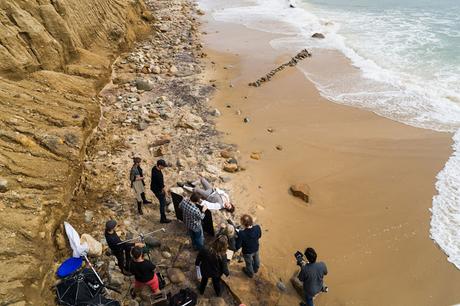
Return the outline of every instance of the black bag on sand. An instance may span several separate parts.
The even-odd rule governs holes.
[[[186,289],[181,289],[178,293],[172,296],[170,300],[170,306],[193,306],[197,304],[197,294],[194,292],[189,288],[184,288]]]

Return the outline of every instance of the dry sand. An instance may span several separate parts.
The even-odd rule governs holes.
[[[219,130],[225,133],[224,141],[237,144],[248,168],[234,178],[234,183],[246,186],[246,191],[233,196],[240,210],[255,212],[264,229],[261,253],[263,263],[286,283],[295,270],[294,252],[311,245],[318,251],[319,259],[326,262],[330,272],[325,281],[332,290],[316,299],[318,305],[450,305],[460,302],[460,271],[447,261],[445,256],[429,237],[430,209],[436,175],[443,167],[450,153],[451,135],[411,127],[380,117],[370,112],[332,103],[321,97],[313,86],[296,67],[287,69],[259,88],[249,87],[246,83],[254,81],[288,59],[287,55],[276,52],[269,47],[270,34],[249,30],[241,26],[209,21],[203,28],[209,34],[203,37],[210,60],[209,77],[217,80],[218,94],[211,103],[223,113],[217,122]],[[309,70],[324,70],[329,73],[340,73],[340,69],[352,69],[346,60],[339,55],[313,52],[313,57],[301,63]],[[288,191],[290,185],[298,182],[310,184],[312,203],[308,205],[291,196]],[[297,305],[299,299],[290,288],[278,305]],[[255,151],[262,152],[260,160],[250,160],[249,155]],[[243,123],[244,117],[250,117],[250,123]],[[274,149],[278,145],[282,145],[283,151]],[[274,133],[267,132],[267,128],[274,128]]]

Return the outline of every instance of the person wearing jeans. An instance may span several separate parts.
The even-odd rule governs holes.
[[[179,204],[179,208],[182,209],[184,222],[189,232],[193,248],[196,250],[201,250],[204,245],[204,236],[201,222],[205,216],[204,212],[208,209],[205,205],[202,206],[203,212],[199,209],[197,205],[200,199],[200,195],[193,193],[188,201],[185,197]]]
[[[150,188],[157,198],[159,202],[160,206],[160,223],[167,223],[171,222],[166,216],[165,210],[166,206],[166,194],[163,174],[161,170],[168,166],[164,160],[160,159],[152,169],[151,180],[151,184]]]
[[[314,306],[313,300],[314,296],[321,292],[327,292],[327,287],[323,283],[323,278],[328,272],[327,268],[324,262],[316,262],[317,256],[316,251],[310,247],[305,250],[304,254],[308,262],[304,264],[302,261],[301,266],[301,270],[298,276],[299,280],[303,282],[303,286],[304,296],[306,303],[300,303],[300,306]]]
[[[258,272],[260,266],[259,249],[259,240],[262,234],[260,225],[253,225],[253,220],[251,216],[246,214],[241,217],[240,222],[244,229],[239,231],[236,241],[236,250],[242,248],[242,252],[245,263],[245,268],[244,266],[243,271],[248,277],[252,278],[254,274]]]

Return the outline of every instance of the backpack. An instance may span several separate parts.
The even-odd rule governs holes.
[[[171,297],[169,306],[193,306],[197,305],[197,294],[194,292],[189,288],[184,288],[186,289],[182,289],[177,293]]]

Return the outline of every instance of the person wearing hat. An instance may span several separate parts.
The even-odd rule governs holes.
[[[131,169],[130,174],[131,188],[133,188],[136,198],[137,202],[138,212],[141,216],[143,213],[142,208],[142,204],[150,204],[151,202],[146,199],[145,190],[144,186],[145,186],[143,171],[140,165],[142,159],[139,157],[133,157],[133,165]]]
[[[154,193],[158,200],[160,205],[160,213],[161,217],[160,219],[160,223],[168,223],[172,220],[167,219],[165,211],[166,203],[166,194],[163,174],[161,170],[168,166],[164,160],[160,159],[152,169],[150,190]]]
[[[123,274],[129,275],[129,266],[128,266],[131,261],[131,257],[130,253],[131,249],[135,246],[143,247],[145,245],[142,243],[122,243],[122,241],[119,237],[115,230],[117,223],[115,220],[110,220],[106,222],[105,231],[105,238],[108,245],[111,250],[113,255],[117,258],[118,265],[120,269]]]

